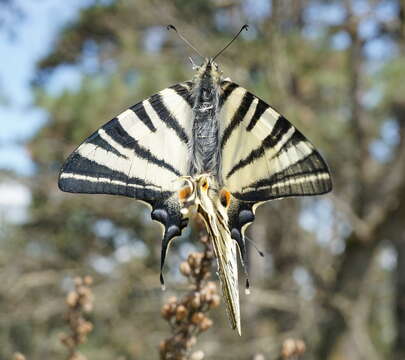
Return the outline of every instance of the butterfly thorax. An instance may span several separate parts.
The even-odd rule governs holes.
[[[217,65],[210,60],[207,59],[203,65],[199,68],[197,73],[193,80],[194,95],[193,116],[193,126],[191,146],[191,157],[189,172],[191,176],[204,173],[209,173],[218,179],[219,174],[220,164],[219,129],[218,114],[220,74]]]

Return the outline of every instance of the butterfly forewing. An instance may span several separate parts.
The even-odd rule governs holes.
[[[189,160],[188,143],[191,134],[192,114],[190,103],[190,83],[184,83],[175,85],[160,92],[126,110],[94,133],[76,149],[63,166],[60,174],[59,185],[62,190],[70,192],[87,193],[102,193],[124,195],[152,203],[157,200],[169,197],[179,185],[175,182],[179,176],[186,175]]]
[[[152,208],[151,218],[163,224],[164,230],[161,257],[161,270],[163,267],[169,242],[175,237],[180,235],[182,230],[187,224],[187,219],[183,218],[177,193],[179,177],[187,174],[189,159],[188,143],[191,135],[192,121],[192,98],[191,83],[188,82],[172,86],[131,107],[106,124],[87,139],[73,152],[62,167],[59,179],[60,190],[76,193],[102,193],[128,196],[148,203]],[[163,286],[163,277],[161,272],[161,281]]]
[[[328,167],[318,152],[306,138],[280,114],[267,104],[238,85],[228,82],[223,82],[222,86],[225,99],[219,115],[222,128],[221,150],[222,154],[222,180],[224,184],[231,192],[234,197],[244,201],[260,202],[282,197],[305,195],[315,195],[325,193],[331,190],[331,181]]]

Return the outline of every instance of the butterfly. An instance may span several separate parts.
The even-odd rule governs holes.
[[[215,60],[236,38],[247,26],[245,25],[226,47],[213,58],[206,58],[200,66],[194,66],[196,71],[192,80],[173,85],[134,105],[117,116],[89,136],[68,158],[62,167],[59,177],[59,188],[63,191],[75,193],[110,194],[127,196],[144,202],[151,207],[151,218],[163,225],[160,280],[164,284],[162,272],[169,243],[187,226],[191,208],[195,209],[206,224],[218,262],[218,273],[232,327],[241,333],[238,287],[237,251],[239,251],[242,264],[246,264],[245,229],[254,221],[256,208],[266,201],[293,196],[319,195],[331,191],[332,185],[330,172],[324,159],[305,136],[271,106],[241,86],[224,77]],[[192,47],[188,41],[179,35],[185,41]]]

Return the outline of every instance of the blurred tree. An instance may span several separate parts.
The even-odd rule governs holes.
[[[165,24],[173,23],[205,54],[212,55],[246,21],[252,28],[217,60],[225,73],[279,109],[320,148],[331,166],[335,187],[332,195],[308,200],[289,199],[271,203],[258,210],[257,218],[249,234],[267,254],[263,262],[253,251],[250,257],[253,294],[242,298],[243,337],[239,338],[230,330],[222,306],[214,315],[214,331],[207,333],[200,344],[210,359],[248,359],[261,352],[268,359],[276,359],[283,339],[287,337],[303,338],[307,344],[307,359],[349,358],[354,359],[403,359],[405,354],[405,245],[404,232],[405,134],[404,109],[405,3],[399,0],[364,0],[182,1],[164,2],[140,0],[135,1],[97,1],[82,12],[77,20],[62,31],[53,49],[39,64],[35,87],[37,103],[49,112],[49,121],[28,146],[38,169],[31,181],[33,196],[30,223],[2,240],[0,287],[0,304],[6,315],[1,317],[0,357],[7,358],[14,349],[27,353],[30,359],[61,356],[62,350],[54,334],[62,327],[63,295],[75,274],[89,273],[95,277],[94,333],[83,351],[90,358],[152,359],[157,357],[156,347],[168,330],[159,318],[161,295],[158,282],[159,232],[143,206],[126,198],[62,194],[57,188],[57,172],[66,156],[87,136],[121,110],[171,84],[192,77],[187,62],[189,51],[179,39],[165,31]],[[186,232],[185,239],[176,241],[169,255],[169,294],[185,286],[176,272],[177,265],[193,247],[192,237]],[[79,72],[81,80],[76,90],[56,90],[51,86],[54,74],[68,69]]]
[[[23,18],[23,14],[20,8],[15,1],[11,0],[0,0],[0,31],[6,32],[10,37],[15,35],[14,33],[15,25]],[[7,104],[8,100],[5,91],[3,81],[0,77],[0,105]]]

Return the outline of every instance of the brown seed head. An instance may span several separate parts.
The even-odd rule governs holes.
[[[91,322],[85,321],[81,321],[78,327],[78,333],[86,335],[84,334],[86,334],[92,331],[93,327],[93,324]]]
[[[203,254],[199,253],[193,253],[189,254],[187,261],[193,271],[199,270],[203,256]]]
[[[199,329],[200,327],[201,331],[205,331],[209,329],[213,324],[213,321],[210,319],[206,317],[201,321],[200,325],[199,323]]]
[[[215,308],[219,306],[220,304],[220,296],[218,294],[214,294],[213,293],[212,298],[209,304],[211,308]]]
[[[205,255],[208,260],[215,258],[213,257],[215,256],[213,251],[207,251]]]
[[[186,344],[187,348],[190,348],[194,346],[197,342],[197,338],[195,336],[191,336],[193,337],[190,337]]]
[[[201,305],[201,296],[200,292],[195,292],[194,295],[191,300],[191,305],[194,309],[198,309]]]
[[[297,355],[301,355],[305,353],[306,349],[306,346],[304,341],[300,339],[296,340],[296,343]]]
[[[78,294],[74,291],[72,291],[68,293],[66,297],[66,302],[69,307],[75,307],[77,304],[79,298]]]
[[[172,308],[170,304],[164,304],[161,309],[161,314],[164,319],[168,320],[173,315],[172,310]]]
[[[214,294],[215,296],[215,289],[213,292],[210,288],[206,293],[206,300],[207,302],[211,302],[213,297]]]
[[[282,350],[281,353],[284,358],[287,358],[291,356],[295,351],[295,343],[293,339],[287,339],[283,342],[282,346]]]
[[[87,286],[91,286],[93,283],[93,278],[91,276],[87,275],[86,275],[83,280],[84,284]]]
[[[159,349],[160,353],[165,353],[167,346],[167,342],[164,340],[162,340],[159,345]]]
[[[205,317],[203,313],[201,312],[196,312],[198,313],[194,313],[191,320],[194,324],[198,325],[202,322]]]
[[[18,352],[16,353],[14,353],[13,358],[13,360],[26,360],[25,356],[22,354]]]
[[[75,353],[75,354],[72,355],[74,356],[71,356],[70,360],[88,360],[86,359],[88,358],[83,355],[79,353]]]
[[[190,360],[203,360],[204,358],[204,353],[200,350],[195,352],[191,355]]]
[[[79,295],[85,297],[89,296],[90,293],[90,289],[87,287],[82,285],[78,285],[80,286],[77,286],[76,291]]]
[[[215,293],[217,292],[217,288],[215,282],[211,281],[207,283],[206,287],[207,291],[209,291],[211,293]]]
[[[62,333],[59,337],[62,344],[69,348],[73,348],[75,345],[75,343],[71,336],[69,336],[66,334]]]
[[[188,262],[182,262],[180,266],[180,270],[183,275],[187,277],[191,274],[191,268]]]
[[[89,311],[90,313],[93,309],[93,305],[92,302],[85,302],[87,303],[83,304],[83,310],[88,313]]]
[[[168,298],[167,301],[168,304],[175,304],[177,302],[177,298],[174,296],[172,296]]]
[[[188,310],[187,309],[184,305],[178,305],[176,309],[176,320],[179,321],[180,321],[186,318],[188,314]]]
[[[305,351],[305,343],[301,340],[297,340],[289,338],[290,339],[287,339],[283,342],[282,347],[281,354],[283,358],[287,359],[293,356],[300,355],[304,353]]]

